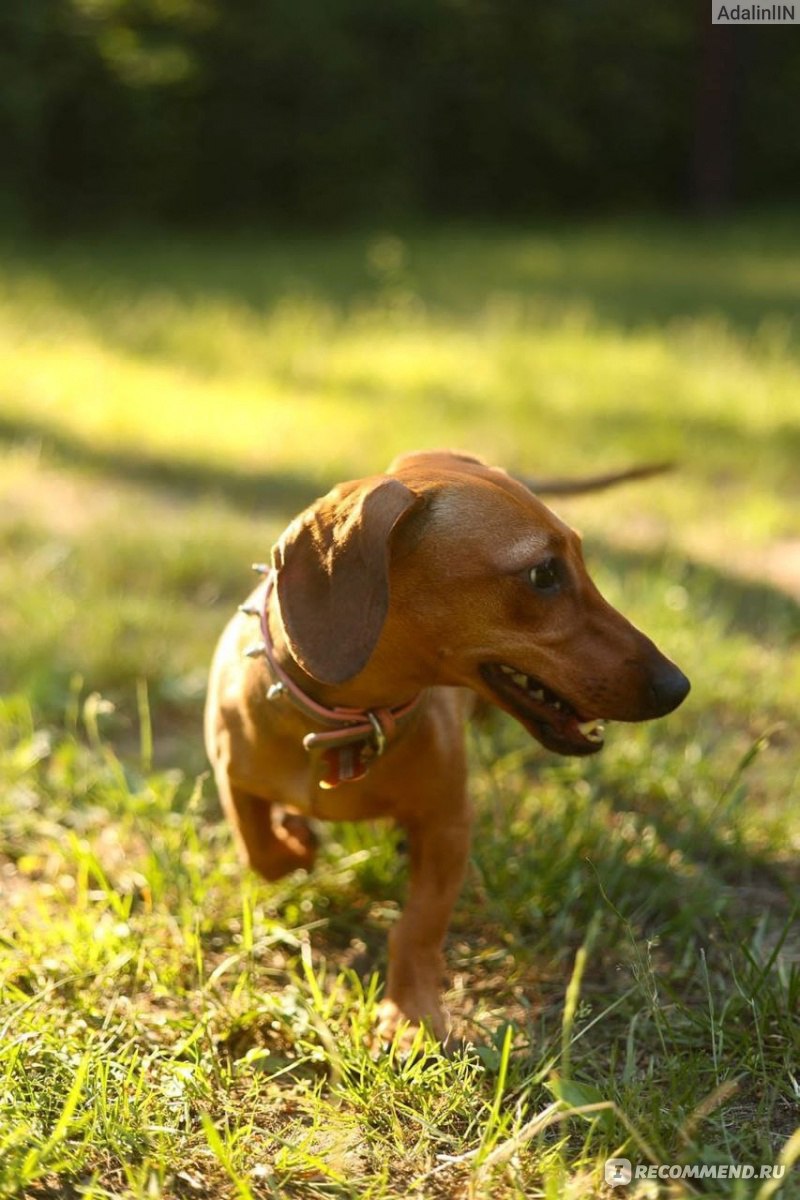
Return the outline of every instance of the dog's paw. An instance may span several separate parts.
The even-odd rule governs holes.
[[[378,1005],[377,1020],[372,1041],[372,1051],[375,1056],[392,1052],[404,1059],[411,1055],[423,1054],[431,1052],[449,1053],[447,1021],[438,1005],[423,1016],[416,1016],[421,1010],[415,1006],[411,1011],[414,1015],[390,999],[385,999]]]
[[[273,821],[268,842],[260,848],[259,862],[252,864],[270,881],[276,880],[298,869],[312,870],[318,848],[318,839],[308,821],[299,814],[282,812]]]
[[[318,848],[318,838],[308,821],[301,815],[294,813],[284,812],[275,828],[275,833],[280,840],[284,850],[299,860],[298,865],[310,869],[315,859]]]

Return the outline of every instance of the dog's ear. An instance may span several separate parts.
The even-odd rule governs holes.
[[[364,668],[376,645],[388,611],[390,543],[391,533],[399,521],[422,500],[398,479],[381,478],[340,485],[290,524],[273,551],[281,618],[292,654],[301,667],[321,683],[338,684],[354,677]]]

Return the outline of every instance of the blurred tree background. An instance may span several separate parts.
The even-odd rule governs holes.
[[[491,217],[656,207],[722,207],[731,200],[782,200],[800,176],[800,141],[785,136],[800,74],[800,40],[771,27],[710,28],[707,0],[652,6],[616,0],[393,0],[6,0],[0,11],[0,138],[3,148],[0,211],[39,227],[57,229],[133,220],[203,223],[273,219],[328,225],[377,217]]]

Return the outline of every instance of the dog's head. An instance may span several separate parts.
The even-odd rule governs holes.
[[[640,721],[667,714],[684,700],[690,685],[681,671],[602,597],[586,572],[578,536],[519,482],[474,458],[441,452],[405,456],[392,464],[387,474],[339,486],[294,521],[276,547],[277,589],[282,621],[290,648],[299,665],[319,682],[335,686],[353,680],[364,695],[387,678],[414,687],[436,684],[468,686],[512,714],[546,747],[561,754],[586,755],[602,748],[602,720]],[[381,697],[387,703],[407,698],[407,693]]]

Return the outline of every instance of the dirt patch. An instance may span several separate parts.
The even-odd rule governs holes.
[[[762,566],[767,576],[776,586],[780,587],[800,601],[800,537],[778,542],[764,552]]]

